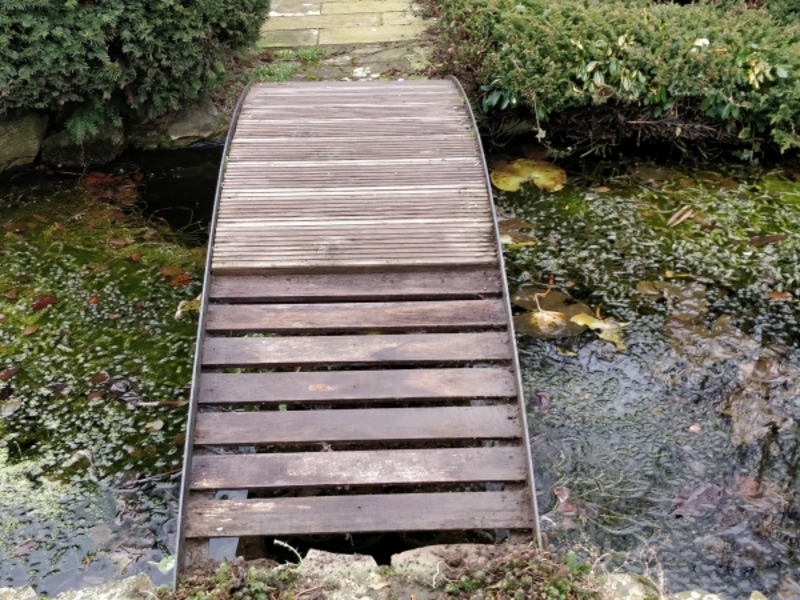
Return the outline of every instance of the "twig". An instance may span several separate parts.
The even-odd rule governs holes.
[[[299,592],[295,595],[296,598],[312,592],[320,589],[324,586],[319,585],[321,586],[317,586],[309,588],[308,588]]]

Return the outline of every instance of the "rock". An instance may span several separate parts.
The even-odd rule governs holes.
[[[228,119],[218,111],[209,98],[189,105],[179,112],[165,115],[147,123],[134,124],[129,135],[131,145],[136,148],[145,150],[182,148],[203,140],[217,139],[225,137],[228,127]]]
[[[636,577],[630,574],[622,573],[612,573],[607,576],[602,589],[602,597],[608,600],[643,600],[648,597],[653,597],[655,595],[653,589],[643,583]]]
[[[447,544],[422,547],[391,556],[391,567],[395,573],[417,581],[432,582],[437,573],[442,576],[447,568],[455,568],[476,571],[482,569],[489,562],[498,556],[498,547],[493,545],[475,544]]]
[[[123,152],[128,144],[123,130],[109,123],[97,134],[89,137],[81,143],[74,142],[68,131],[64,130],[52,136],[45,138],[42,144],[42,161],[59,168],[80,168],[92,165],[101,165],[111,162]]]
[[[114,581],[98,586],[64,592],[56,596],[54,600],[151,600],[156,597],[156,587],[146,574],[142,573],[122,580]]]
[[[25,167],[33,163],[39,153],[40,147],[47,127],[48,117],[34,112],[16,113],[0,117],[0,173],[6,171]]]
[[[371,556],[337,554],[311,549],[304,559],[300,568],[300,579],[305,582],[306,587],[323,586],[321,592],[327,600],[355,600],[388,597],[389,586],[378,572],[378,565]]]
[[[723,600],[723,598],[718,595],[708,592],[702,589],[698,589],[667,595],[666,600]]]
[[[29,586],[21,588],[10,588],[6,587],[0,588],[0,600],[37,600],[38,596],[33,588]]]

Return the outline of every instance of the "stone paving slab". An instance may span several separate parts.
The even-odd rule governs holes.
[[[269,15],[271,19],[285,17],[311,15],[317,15],[321,14],[321,2],[317,1],[301,0],[273,0],[271,3],[271,9]]]
[[[348,0],[337,2],[331,2],[328,0],[322,0],[321,14],[338,14],[379,12],[381,13],[405,11],[410,10],[410,5],[408,1],[404,0],[360,0],[356,1]]]
[[[357,27],[343,28],[321,29],[319,33],[319,45],[353,44],[400,41],[414,38],[422,34],[427,28],[427,24],[420,22],[408,25],[385,25],[374,27]]]
[[[382,15],[378,13],[360,13],[356,14],[340,14],[330,15],[285,17],[267,20],[262,29],[262,35],[266,32],[292,30],[317,29],[326,30],[338,28],[372,27],[382,25]]]
[[[269,31],[265,36],[264,32],[257,44],[259,48],[282,48],[293,47],[314,46],[319,43],[319,29],[308,29],[305,30]]]

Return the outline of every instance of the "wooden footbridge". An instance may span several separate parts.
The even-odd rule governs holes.
[[[519,529],[538,533],[528,439],[512,325],[488,177],[474,121],[460,85],[453,81],[284,83],[253,85],[241,98],[226,146],[211,233],[191,402],[179,523],[179,569],[206,553],[210,539],[378,532]]]

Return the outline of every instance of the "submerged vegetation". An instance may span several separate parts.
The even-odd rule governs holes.
[[[0,559],[6,579],[0,584],[23,585],[30,579],[46,590],[65,578],[91,576],[95,569],[128,573],[138,571],[168,552],[168,530],[162,530],[175,507],[171,489],[181,466],[186,403],[190,381],[195,323],[174,318],[179,303],[197,296],[204,249],[185,244],[163,224],[143,219],[134,206],[138,176],[97,174],[86,175],[80,183],[47,183],[22,190],[8,186],[0,196],[0,511],[3,515]],[[14,567],[27,563],[39,566],[29,570]]]
[[[738,147],[743,157],[753,157],[767,144],[785,150],[799,147],[800,83],[800,23],[792,2],[757,2],[704,0],[689,3],[642,0],[452,0],[432,3],[440,18],[443,54],[451,69],[474,86],[483,114],[509,119],[530,116],[531,128],[541,139],[554,140],[560,133],[574,152],[601,151],[626,139],[667,141],[686,150],[703,144],[723,142]]]

